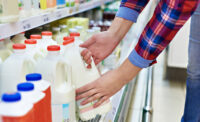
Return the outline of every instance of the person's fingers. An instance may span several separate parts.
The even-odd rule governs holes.
[[[93,81],[92,83],[90,83],[80,88],[76,89],[76,93],[77,95],[83,93],[92,89],[94,85]]]
[[[96,89],[92,89],[88,91],[81,94],[76,97],[76,100],[79,100],[93,95],[97,93]]]
[[[80,47],[87,48],[94,43],[95,43],[95,39],[96,38],[92,37],[91,38],[84,42],[83,44],[79,45]]]
[[[105,102],[105,101],[109,99],[109,98],[105,96],[103,97],[99,100],[99,101],[95,103],[93,107],[95,108],[99,106]]]
[[[87,67],[89,69],[93,68],[92,67],[90,63]]]
[[[85,55],[83,58],[87,64],[90,64],[91,62],[92,54],[93,53],[89,52],[86,54]]]
[[[94,61],[95,65],[99,64],[101,61],[97,58],[95,58]]]
[[[90,51],[88,49],[84,49],[81,53],[81,57],[82,55],[83,57]]]
[[[84,105],[91,102],[95,101],[101,98],[103,96],[99,93],[98,93],[94,95],[90,97],[89,97],[80,103],[83,105]]]

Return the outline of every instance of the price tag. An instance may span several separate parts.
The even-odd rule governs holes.
[[[27,20],[23,20],[25,21],[22,21],[22,28],[25,30],[29,30],[31,27],[31,22]]]
[[[46,23],[50,21],[50,19],[48,15],[43,15],[43,22]]]
[[[56,14],[56,18],[58,19],[62,17],[62,15],[61,11],[58,11]]]

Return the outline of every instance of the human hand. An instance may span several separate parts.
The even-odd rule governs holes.
[[[76,90],[77,97],[76,95],[76,100],[79,100],[85,98],[81,103],[83,105],[84,105],[93,101],[99,100],[94,105],[94,107],[97,107],[107,100],[122,88],[125,84],[125,82],[123,82],[123,78],[120,75],[118,71],[119,70],[113,70],[108,72],[98,79],[93,82],[90,83]]]
[[[110,55],[115,48],[118,44],[121,41],[109,31],[104,31],[106,32],[101,32],[92,36],[91,38],[79,46],[85,48],[87,48],[81,52],[81,54],[83,57],[83,58],[87,64],[91,64],[92,61],[91,56],[93,57],[95,64],[97,64],[99,63],[109,55]]]

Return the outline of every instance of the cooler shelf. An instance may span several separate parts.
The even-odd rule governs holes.
[[[77,7],[69,8],[56,9],[56,10],[52,12],[42,13],[36,16],[32,16],[14,23],[10,23],[0,24],[0,31],[1,29],[0,35],[0,39],[3,39],[11,36],[14,35],[18,34],[18,33],[26,31],[37,27],[51,22],[57,20],[80,13],[93,9],[102,5],[109,2],[111,2],[114,0],[93,0],[93,1],[82,4],[81,5]]]

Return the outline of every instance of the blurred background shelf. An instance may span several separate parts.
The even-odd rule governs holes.
[[[32,16],[18,21],[19,22],[10,23],[0,24],[0,28],[1,30],[0,35],[0,39],[3,39],[17,34],[40,26],[54,21],[57,20],[67,17],[87,11],[93,9],[102,5],[114,1],[112,0],[96,0],[94,1],[88,2],[72,8],[66,8],[58,9],[52,12],[48,12],[40,14],[36,16]]]

